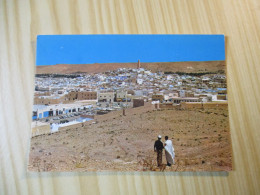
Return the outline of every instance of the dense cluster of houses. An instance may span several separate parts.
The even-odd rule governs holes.
[[[209,74],[201,76],[193,76],[185,74],[182,75],[174,73],[168,74],[161,72],[154,73],[139,66],[135,69],[125,68],[121,68],[116,70],[93,74],[81,74],[76,77],[55,77],[51,76],[41,77],[36,77],[35,82],[35,89],[34,104],[38,106],[34,113],[34,118],[40,118],[45,116],[44,113],[40,116],[40,104],[45,108],[45,113],[56,110],[51,114],[56,115],[63,114],[70,111],[84,109],[84,106],[92,105],[94,109],[110,108],[110,109],[127,106],[136,107],[144,104],[141,102],[154,102],[178,104],[182,102],[202,102],[223,101],[227,101],[226,78],[225,74]],[[59,109],[52,108],[54,105],[59,107]]]

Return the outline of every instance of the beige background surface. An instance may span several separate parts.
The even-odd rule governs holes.
[[[260,0],[254,0],[115,0],[84,0],[80,1],[66,0],[0,0],[0,158],[0,194],[99,194],[222,194],[260,194],[260,149],[259,145],[260,139],[260,29]],[[80,173],[26,173],[26,166],[30,141],[30,132],[31,112],[33,100],[34,76],[34,44],[37,34],[115,34],[121,34],[223,34],[227,35],[227,64],[230,122],[233,151],[234,171],[227,173]]]

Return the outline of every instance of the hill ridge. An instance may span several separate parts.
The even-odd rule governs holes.
[[[119,68],[137,68],[137,62],[132,62],[128,63],[104,63],[82,64],[64,64],[50,65],[36,66],[36,74],[43,74],[58,73],[62,74],[81,73],[79,72],[86,73],[97,73],[104,72],[112,70],[115,70]],[[161,62],[141,63],[141,68],[149,69],[153,72],[161,71],[166,72],[164,71],[179,72],[186,72],[190,73],[195,72],[207,72],[209,71],[214,72],[220,70],[226,70],[225,61],[204,61],[202,62]]]

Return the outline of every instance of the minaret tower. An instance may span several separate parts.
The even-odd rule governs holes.
[[[138,60],[138,67],[136,68],[140,69],[141,67],[140,60]]]

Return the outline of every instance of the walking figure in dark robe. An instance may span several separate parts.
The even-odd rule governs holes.
[[[161,141],[161,137],[159,134],[158,138],[159,139],[155,141],[154,146],[154,151],[157,152],[157,165],[159,168],[162,164],[162,151],[164,147],[162,142]]]

